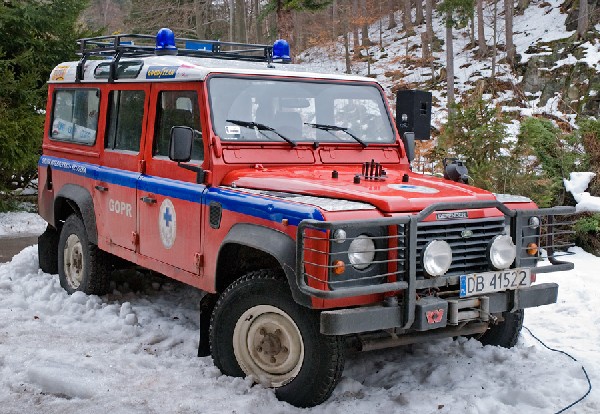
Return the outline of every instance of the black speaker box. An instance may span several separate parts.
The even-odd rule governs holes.
[[[414,132],[416,140],[426,140],[430,139],[431,110],[432,98],[432,93],[418,90],[401,90],[397,92],[396,109],[396,125],[400,134],[407,132]]]

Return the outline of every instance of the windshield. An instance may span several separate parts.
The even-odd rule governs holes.
[[[389,116],[379,89],[375,85],[334,82],[329,83],[301,80],[280,80],[233,77],[214,77],[209,80],[210,102],[214,132],[225,142],[248,141],[308,141],[361,143],[364,147],[370,143],[394,143],[395,139]]]

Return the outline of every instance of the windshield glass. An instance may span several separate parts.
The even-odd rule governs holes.
[[[325,83],[302,80],[280,80],[233,77],[214,77],[209,80],[210,102],[214,132],[225,142],[248,141],[308,141],[361,143],[364,147],[370,143],[394,143],[395,139],[389,117],[379,89],[375,86],[336,82]]]

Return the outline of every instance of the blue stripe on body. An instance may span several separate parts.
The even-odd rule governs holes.
[[[207,188],[202,185],[159,177],[143,175],[137,172],[133,172],[81,162],[47,156],[42,156],[37,164],[41,167],[50,166],[54,169],[70,173],[108,183],[148,192],[200,204],[208,204],[212,201],[221,203],[223,209],[262,219],[279,222],[286,217],[290,225],[296,226],[305,219],[325,220],[318,208],[308,205],[299,204],[283,200],[216,187]]]
[[[203,203],[202,196],[203,193],[206,189],[204,185],[197,184],[152,176],[142,175],[137,186],[140,191],[146,191],[150,193],[159,194],[164,196],[183,200],[195,203]]]

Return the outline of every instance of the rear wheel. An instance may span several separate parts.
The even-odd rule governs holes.
[[[61,231],[58,246],[58,270],[61,286],[70,294],[79,291],[89,294],[103,295],[108,291],[108,277],[111,270],[107,259],[108,255],[102,251],[94,244],[89,241],[83,222],[77,215],[73,214],[67,218]]]
[[[483,345],[487,345],[500,346],[506,348],[512,348],[517,343],[518,337],[522,328],[524,316],[524,310],[522,309],[513,312],[504,312],[502,316],[504,320],[491,326],[486,332],[481,335],[478,339]]]
[[[251,376],[254,381],[276,389],[277,398],[296,406],[303,407],[314,406],[326,400],[331,394],[342,374],[344,362],[342,337],[322,335],[319,331],[319,313],[295,304],[286,281],[271,270],[262,270],[250,273],[235,282],[223,292],[216,305],[211,319],[210,334],[210,348],[215,364],[224,374],[234,376]]]
[[[46,273],[54,274],[58,273],[58,254],[59,234],[56,229],[48,225],[45,231],[38,238],[38,253],[39,265],[42,271]]]

